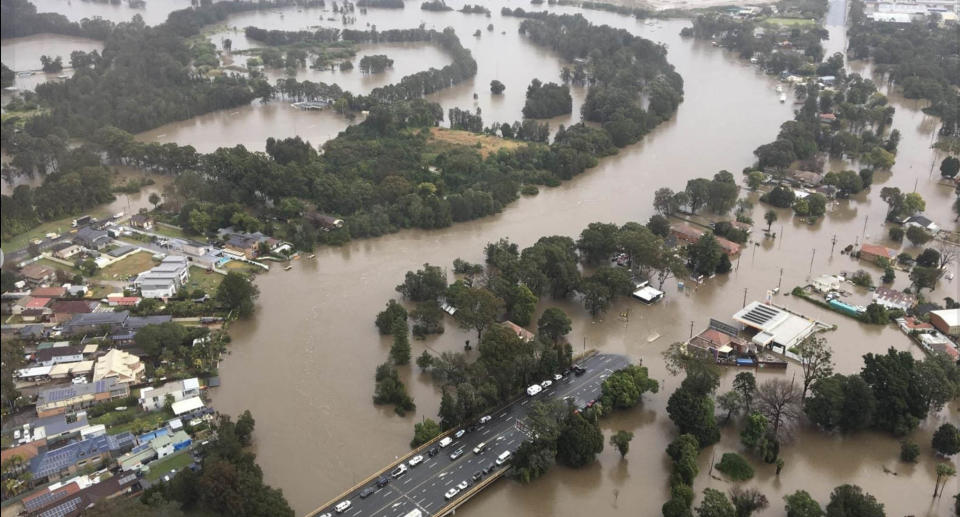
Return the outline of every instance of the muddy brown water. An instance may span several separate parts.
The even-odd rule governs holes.
[[[526,247],[545,234],[577,235],[589,221],[645,221],[652,213],[652,192],[661,185],[680,190],[688,179],[727,169],[736,174],[754,159],[752,149],[773,139],[780,123],[792,117],[792,105],[778,103],[773,80],[724,50],[677,36],[686,20],[643,22],[609,13],[585,11],[584,16],[663,42],[685,82],[686,96],[676,115],[645,138],[572,181],[509,206],[502,214],[436,231],[413,230],[318,251],[315,259],[300,259],[289,272],[276,268],[258,279],[261,295],[256,317],[232,326],[233,343],[221,366],[223,385],[213,395],[215,408],[232,415],[249,408],[257,418],[256,451],[267,482],[282,489],[299,515],[310,511],[408,450],[413,423],[436,415],[440,393],[414,366],[400,369],[418,408],[416,414],[398,418],[390,408],[372,406],[373,367],[386,359],[390,340],[378,336],[372,321],[406,271],[428,262],[449,267],[455,257],[480,262],[483,245],[504,236]],[[783,293],[815,275],[865,268],[878,278],[881,271],[839,254],[843,247],[858,241],[883,242],[885,205],[878,197],[881,186],[920,192],[927,200],[927,214],[945,228],[956,228],[950,208],[952,189],[937,182],[939,156],[929,148],[938,121],[921,113],[921,103],[889,95],[897,110],[894,125],[904,133],[895,167],[858,198],[832,205],[826,218],[812,226],[793,220],[787,210],[779,211],[776,240],[763,239],[757,223],[758,245],[746,248],[731,275],[680,291],[675,281],[667,281],[665,301],[652,307],[620,299],[601,320],[593,320],[576,301],[542,301],[540,309],[559,305],[575,320],[570,340],[578,351],[585,347],[625,354],[647,365],[663,385],[659,394],[646,396],[643,406],[602,421],[605,435],[624,428],[636,434],[625,461],[608,445],[596,463],[580,471],[559,467],[529,486],[502,481],[459,510],[466,515],[657,515],[668,496],[665,448],[676,432],[665,411],[667,398],[679,382],[664,371],[660,351],[706,326],[708,318],[728,319],[747,300],[761,299],[780,282]],[[770,466],[754,462],[758,475],[745,485],[765,492],[772,505],[762,515],[783,515],[782,496],[803,488],[824,503],[834,485],[855,482],[885,503],[888,515],[948,515],[951,499],[931,500],[936,462],[929,445],[931,432],[943,422],[960,420],[957,403],[927,419],[911,438],[922,445],[921,462],[910,466],[898,462],[899,442],[888,436],[866,432],[844,438],[801,427],[783,451],[786,466],[779,477]],[[516,34],[517,20],[499,16],[501,2],[491,2],[492,17],[422,12],[413,5],[402,11],[370,9],[368,16],[358,15],[357,29],[369,22],[379,29],[453,25],[480,65],[476,79],[430,96],[445,107],[481,107],[485,122],[519,119],[523,92],[531,79],[554,80],[564,64],[551,52],[531,46]],[[238,143],[260,150],[266,137],[301,135],[315,144],[333,136],[349,122],[328,112],[305,113],[278,101],[206,115],[141,134],[141,139],[193,144],[200,151]],[[868,326],[788,296],[775,295],[775,302],[839,327],[826,335],[833,347],[838,371],[851,373],[862,367],[861,354],[895,348],[922,355],[895,327]],[[228,26],[298,29],[320,24],[320,12],[290,10],[243,14],[227,21]],[[708,473],[711,460],[739,447],[737,431],[730,427],[721,443],[702,452],[695,489],[733,487]],[[444,335],[413,343],[413,353],[462,350],[464,340],[474,338],[448,319]],[[445,63],[449,58],[436,54],[396,72],[401,75]],[[958,296],[957,280],[940,284],[933,297]],[[488,84],[495,77],[508,85],[503,98],[489,96]],[[799,376],[796,367],[781,373],[759,372],[760,379]],[[475,40],[470,34],[492,22],[496,30]],[[908,285],[905,273],[898,273],[897,287]],[[584,95],[574,90],[575,114]],[[765,209],[758,205],[752,215],[759,222]],[[946,493],[956,493],[960,484],[951,480]],[[728,372],[723,379],[725,390],[735,372]],[[829,43],[843,49],[838,37]],[[569,124],[575,116],[554,121]]]

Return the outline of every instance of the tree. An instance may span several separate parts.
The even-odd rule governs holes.
[[[504,302],[487,289],[469,287],[459,291],[454,301],[457,311],[454,316],[463,329],[475,329],[477,333],[477,340],[480,341],[484,329],[488,327],[504,309]]]
[[[259,289],[244,275],[235,271],[229,271],[218,287],[215,299],[220,305],[231,311],[235,311],[239,317],[247,317],[253,313],[255,306],[255,302],[259,295]]]
[[[698,517],[737,517],[736,510],[724,493],[714,489],[706,488],[703,492],[703,498],[700,505],[696,509]]]
[[[699,275],[710,275],[714,273],[721,261],[723,251],[713,235],[709,233],[704,233],[695,243],[691,244],[687,247],[687,255],[691,271]]]
[[[596,264],[608,262],[610,258],[616,250],[618,244],[617,239],[618,231],[618,227],[613,224],[595,222],[588,225],[581,233],[577,243],[577,247],[585,261],[591,264]]]
[[[630,442],[634,436],[632,432],[621,430],[610,437],[610,445],[616,447],[622,458],[628,453]]]
[[[408,328],[405,320],[396,320],[392,332],[393,338],[393,342],[390,349],[390,356],[396,365],[405,365],[410,362],[411,354],[411,346],[408,337]]]
[[[421,302],[439,299],[445,292],[447,288],[447,280],[445,272],[439,267],[425,263],[423,269],[413,272],[409,270],[406,274],[404,283],[397,286],[396,290],[402,294],[404,298],[417,302]]]
[[[918,363],[909,352],[900,351],[890,348],[884,356],[870,353],[864,355],[864,365],[861,371],[862,378],[872,390],[876,401],[876,415],[875,420],[877,427],[898,436],[904,435],[914,429],[922,419],[926,418],[929,408],[929,402],[926,397],[926,391],[919,373]]]
[[[735,377],[732,386],[734,391],[740,393],[744,406],[745,410],[749,412],[751,409],[754,395],[756,391],[756,379],[752,372],[739,372]]]
[[[920,453],[920,448],[918,444],[909,440],[903,440],[901,443],[900,459],[904,462],[911,463],[915,463]]]
[[[935,485],[934,497],[938,496],[938,488],[941,484],[941,480],[943,481],[940,493],[941,497],[946,485],[950,477],[956,476],[956,469],[951,463],[938,463],[936,467],[937,478]]]
[[[804,411],[811,422],[828,430],[837,429],[848,432],[866,429],[873,425],[877,405],[873,392],[860,375],[848,375],[834,374],[833,376],[821,379],[812,385],[810,397],[804,402]]]
[[[597,425],[587,420],[583,414],[577,413],[570,413],[564,426],[557,439],[557,461],[571,467],[578,468],[593,462],[597,454],[603,451],[604,444],[603,435]]]
[[[736,517],[750,517],[755,511],[765,509],[770,505],[766,496],[755,489],[748,489],[744,490],[739,487],[734,487],[730,492],[730,498],[736,510]]]
[[[825,338],[814,335],[810,335],[797,346],[796,354],[800,357],[800,361],[803,374],[803,386],[801,394],[801,402],[805,400],[809,388],[812,383],[829,376],[833,374],[832,351]]]
[[[800,404],[802,400],[799,391],[793,382],[782,379],[772,379],[761,384],[757,391],[757,408],[769,421],[772,434],[778,439],[788,435],[793,425],[798,421],[800,414]]]
[[[400,379],[396,368],[388,362],[377,366],[375,377],[376,384],[373,399],[374,404],[391,404],[395,405],[395,411],[402,416],[408,411],[414,411],[416,408],[412,398],[407,394],[406,387]]]
[[[927,288],[931,290],[935,288],[940,276],[940,272],[937,268],[918,266],[913,267],[909,275],[912,285],[918,294],[922,289]]]
[[[932,440],[932,447],[940,454],[946,456],[951,456],[960,452],[960,431],[952,423],[943,423],[934,434]]]
[[[715,385],[705,385],[702,374],[692,374],[688,371],[687,377],[668,399],[667,411],[671,419],[678,428],[681,434],[691,434],[696,438],[702,448],[716,443],[720,438],[720,433],[715,421],[713,400],[709,396]]]
[[[744,481],[754,477],[754,471],[746,459],[734,452],[723,453],[720,461],[715,466],[719,471],[725,474],[731,479],[735,481]]]
[[[655,190],[653,206],[660,216],[668,216],[676,212],[679,207],[676,201],[674,190],[664,187]]]
[[[799,490],[784,497],[786,504],[785,508],[787,517],[824,517],[825,514],[819,503],[811,497],[809,493],[803,490]]]
[[[875,497],[863,491],[859,486],[845,484],[835,488],[831,493],[830,500],[826,508],[826,517],[885,517],[883,505],[877,501]]]
[[[189,333],[187,329],[181,324],[170,321],[165,323],[147,325],[138,330],[134,337],[134,344],[148,356],[153,357],[159,357],[164,350],[175,350],[184,345]]]
[[[554,343],[558,343],[563,337],[571,331],[571,320],[561,308],[551,307],[544,311],[538,321],[538,334],[548,338]]]
[[[424,350],[422,354],[417,358],[416,363],[419,368],[424,371],[430,368],[433,364],[434,360],[427,350]]]
[[[889,230],[888,234],[890,239],[896,242],[902,242],[905,235],[905,231],[901,227],[897,226],[892,226]]]
[[[933,268],[938,267],[940,262],[940,255],[938,251],[932,248],[925,248],[916,258],[916,264],[922,267]]]
[[[721,409],[728,412],[724,422],[729,422],[734,413],[739,411],[744,406],[743,396],[738,391],[732,390],[717,397],[717,403]]]
[[[237,419],[235,426],[235,432],[241,446],[245,447],[250,445],[252,441],[252,435],[255,425],[255,421],[250,411],[246,409]]]
[[[411,448],[415,448],[433,439],[441,433],[441,428],[433,419],[427,418],[420,423],[416,423],[414,427],[414,436],[410,444]]]
[[[387,335],[392,333],[395,326],[398,321],[406,322],[408,315],[407,310],[399,303],[396,300],[392,299],[388,301],[386,308],[377,315],[375,323],[381,335]]]
[[[609,375],[602,383],[600,400],[605,410],[626,409],[636,406],[640,401],[643,393],[648,391],[656,393],[659,385],[657,381],[649,378],[647,368],[634,365],[629,365],[626,367],[618,370]]]
[[[918,226],[911,225],[907,229],[905,234],[908,240],[915,246],[920,246],[930,241],[934,237],[926,230]]]
[[[762,184],[763,180],[763,173],[760,171],[750,171],[747,176],[747,185],[752,191],[756,191]]]
[[[941,176],[948,179],[953,179],[960,171],[960,158],[948,156],[942,160],[940,167]]]
[[[668,219],[662,215],[656,214],[651,216],[645,226],[655,235],[664,238],[668,236],[670,232],[670,224]]]
[[[162,200],[162,199],[159,194],[155,193],[157,192],[153,192],[149,195],[148,200],[154,207],[155,210],[157,206]]]
[[[505,89],[505,85],[498,80],[491,80],[490,87],[491,93],[495,95],[499,95],[503,93]]]

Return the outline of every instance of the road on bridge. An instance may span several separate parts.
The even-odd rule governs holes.
[[[414,510],[421,510],[423,517],[435,515],[470,491],[468,487],[449,500],[444,496],[450,489],[465,482],[471,487],[496,473],[496,458],[505,451],[514,452],[526,438],[524,421],[534,400],[572,397],[576,407],[583,407],[590,401],[600,397],[602,381],[614,371],[629,365],[628,357],[600,353],[577,363],[587,370],[583,375],[577,376],[571,373],[534,397],[524,397],[489,414],[490,420],[484,424],[478,424],[473,432],[467,432],[431,457],[427,453],[433,446],[424,449],[415,454],[411,451],[397,465],[406,465],[406,472],[397,477],[391,476],[394,466],[379,473],[389,479],[389,483],[379,489],[376,485],[377,475],[365,484],[355,487],[347,494],[308,514],[309,517],[337,516],[336,505],[348,500],[351,505],[340,514],[349,517],[404,517]],[[422,462],[413,467],[408,461],[416,455],[422,455]],[[480,442],[487,445],[481,453],[475,454],[474,449]],[[451,460],[451,454],[462,449],[462,455]],[[368,490],[367,497],[360,497],[363,490]],[[487,475],[482,474],[485,468],[492,468]],[[474,476],[479,473],[481,481],[474,481]]]

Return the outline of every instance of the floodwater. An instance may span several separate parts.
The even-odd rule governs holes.
[[[70,36],[51,34],[37,34],[31,36],[16,38],[8,38],[0,40],[0,51],[2,62],[11,69],[26,75],[16,77],[13,87],[19,90],[34,90],[36,86],[45,82],[57,80],[60,75],[72,76],[73,71],[70,67],[70,53],[77,50],[88,52],[95,50],[99,51],[103,50],[103,43],[92,39]],[[41,55],[46,55],[52,58],[61,57],[65,67],[63,71],[55,73],[46,73],[42,72]],[[8,102],[9,92],[3,91],[3,105]],[[31,75],[25,74],[33,71]]]
[[[691,177],[710,176],[722,168],[737,173],[754,160],[752,150],[774,138],[781,123],[792,117],[792,105],[778,103],[774,81],[722,49],[677,36],[687,20],[643,22],[609,13],[584,11],[589,19],[623,28],[668,45],[669,59],[685,79],[686,97],[677,114],[639,142],[569,182],[508,206],[502,214],[436,231],[413,230],[319,250],[315,259],[301,259],[290,272],[276,268],[258,279],[261,295],[255,318],[234,324],[232,345],[220,368],[223,386],[213,393],[215,408],[231,415],[250,408],[258,421],[255,448],[267,482],[282,489],[299,515],[310,511],[406,451],[414,423],[437,414],[440,393],[415,366],[400,368],[418,410],[406,418],[371,403],[374,366],[386,360],[390,340],[379,336],[372,322],[406,272],[428,262],[449,267],[454,257],[480,263],[484,244],[505,236],[525,247],[544,235],[576,235],[591,221],[645,221],[652,213],[652,192],[661,185],[680,190]],[[596,463],[581,471],[557,467],[529,487],[506,481],[487,490],[460,510],[464,515],[657,515],[668,496],[668,462],[663,451],[676,432],[665,411],[666,401],[679,381],[665,373],[660,354],[669,344],[705,327],[710,317],[726,320],[747,301],[761,299],[778,284],[784,293],[815,275],[865,268],[878,278],[880,270],[857,263],[839,252],[847,245],[862,241],[883,242],[885,205],[878,196],[883,185],[921,193],[927,201],[927,214],[943,227],[953,228],[952,189],[937,182],[939,157],[929,149],[938,121],[921,113],[921,103],[890,95],[897,112],[893,123],[903,134],[896,165],[859,198],[834,204],[825,219],[813,226],[794,221],[785,209],[774,227],[776,241],[759,236],[765,207],[757,205],[753,212],[759,244],[746,248],[731,274],[682,291],[670,280],[665,301],[651,307],[621,299],[602,320],[594,320],[574,301],[544,301],[539,309],[557,304],[575,321],[570,338],[577,351],[587,348],[626,355],[649,366],[653,377],[664,381],[660,393],[646,396],[644,406],[602,421],[605,435],[624,428],[636,434],[626,461],[608,446]],[[935,461],[929,446],[932,430],[945,421],[960,419],[957,403],[929,419],[910,437],[922,446],[921,462],[911,467],[898,462],[899,442],[888,436],[865,432],[844,438],[801,427],[783,451],[785,468],[778,477],[769,466],[754,462],[758,476],[745,485],[762,490],[772,505],[759,515],[783,515],[782,496],[802,488],[824,503],[833,486],[854,482],[881,499],[890,515],[947,516],[951,499],[931,500]],[[481,108],[486,123],[520,119],[524,90],[532,78],[555,81],[563,64],[555,54],[528,44],[517,33],[518,20],[498,15],[503,2],[491,2],[492,16],[422,12],[412,4],[402,11],[370,9],[354,26],[376,25],[377,29],[452,26],[480,64],[477,78],[431,96],[445,107]],[[260,150],[266,138],[300,135],[316,144],[334,135],[349,122],[329,112],[300,112],[279,101],[206,115],[141,134],[142,139],[195,145],[200,151],[239,143]],[[864,352],[883,353],[889,346],[922,355],[895,327],[868,326],[788,296],[776,295],[772,301],[839,327],[828,334],[839,372],[857,372]],[[289,10],[242,14],[227,21],[229,26],[299,29],[320,23],[318,12]],[[721,443],[702,452],[695,489],[732,487],[708,474],[710,461],[738,447],[738,432],[730,427]],[[413,353],[461,350],[465,339],[473,338],[448,319],[444,335],[413,343]],[[447,62],[436,54],[395,70],[400,76]],[[931,298],[957,297],[957,284],[944,281]],[[489,80],[498,78],[508,86],[502,98],[489,95]],[[574,114],[555,122],[576,122],[584,91],[574,91]],[[793,366],[785,372],[759,373],[760,380],[799,375]],[[897,287],[907,285],[906,273],[898,272]],[[947,486],[947,495],[958,492],[956,479]],[[549,8],[558,12],[575,12],[574,8]],[[480,40],[470,34],[482,27]]]
[[[191,6],[191,0],[147,0],[144,8],[130,8],[128,0],[122,0],[117,5],[107,1],[73,0],[31,0],[37,8],[37,12],[54,12],[62,14],[72,21],[79,21],[85,18],[93,18],[98,17],[118,23],[130,21],[134,16],[140,15],[146,25],[157,25],[165,21],[170,12],[186,8]]]

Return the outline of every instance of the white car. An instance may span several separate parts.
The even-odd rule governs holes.
[[[551,386],[553,382],[552,381],[548,379],[548,380],[543,381],[540,385],[542,389],[545,389]]]
[[[467,432],[463,429],[459,429],[454,435],[455,439],[459,439]]]
[[[408,463],[411,467],[415,467],[421,463],[424,459],[422,455],[417,455],[410,459]]]
[[[456,486],[457,489],[461,491],[466,489],[469,485],[469,481],[464,480]]]
[[[342,513],[349,509],[350,508],[352,504],[350,500],[344,500],[336,505],[334,509],[338,514]]]
[[[445,493],[445,499],[449,500],[455,497],[460,491],[460,489],[454,487],[450,489]]]
[[[485,415],[479,419],[479,423],[481,424],[485,424],[489,422],[492,418],[490,415]]]
[[[407,466],[403,464],[400,464],[397,468],[392,471],[391,476],[395,478],[397,478],[401,476],[407,472]]]
[[[484,452],[486,446],[485,442],[482,442],[476,446],[473,450],[473,453],[478,455]]]
[[[562,380],[563,376],[561,374],[557,373],[553,375],[553,380],[557,382],[561,380]]]
[[[529,387],[528,387],[526,391],[529,396],[534,396],[538,394],[542,391],[542,389],[540,385],[535,384]]]

